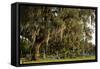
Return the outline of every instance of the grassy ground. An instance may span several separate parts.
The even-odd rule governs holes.
[[[22,62],[22,60],[20,60],[20,64],[24,64],[35,63],[42,63],[55,62],[59,62],[70,61],[74,61],[87,60],[94,60],[95,58],[95,56],[90,56],[86,57],[82,57],[72,58],[60,59],[41,59],[38,61],[26,61]]]

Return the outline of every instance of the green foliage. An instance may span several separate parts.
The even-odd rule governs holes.
[[[46,59],[47,58],[50,56],[54,56],[50,58],[52,59],[53,58],[59,59],[58,58],[62,59],[63,58],[73,58],[81,56],[87,56],[87,54],[92,55],[96,54],[95,53],[95,46],[89,41],[92,40],[92,34],[94,29],[93,29],[87,25],[93,26],[93,25],[95,18],[95,14],[94,16],[95,11],[91,9],[87,9],[71,8],[63,8],[53,7],[37,6],[31,7],[33,6],[25,7],[24,6],[20,8],[20,14],[21,12],[20,21],[20,35],[23,36],[29,40],[27,41],[22,41],[24,40],[20,39],[20,51],[22,51],[22,52],[21,56],[26,55],[28,50],[28,52],[33,49],[34,51],[30,53],[33,54],[40,54],[40,55],[42,59],[44,54]],[[35,49],[35,47],[38,50],[37,52]],[[91,21],[90,23],[90,19],[92,19]],[[38,57],[37,55],[36,57]],[[55,57],[56,56],[58,57]]]

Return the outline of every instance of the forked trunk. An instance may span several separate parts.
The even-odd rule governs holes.
[[[50,33],[48,32],[47,34],[43,35],[38,38],[38,36],[36,39],[34,44],[33,42],[33,51],[32,60],[38,61],[40,58],[40,51],[39,53],[41,45],[41,44],[45,42],[46,42],[47,47],[48,46],[49,38]]]

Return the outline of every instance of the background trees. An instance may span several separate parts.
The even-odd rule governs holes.
[[[35,60],[37,61],[41,59],[60,59],[69,58],[73,58],[81,56],[94,55],[95,53],[95,46],[92,42],[91,44],[92,37],[92,34],[94,30],[93,26],[95,25],[95,21],[94,23],[95,17],[95,10],[91,9],[87,9],[73,8],[50,7],[42,6],[31,6],[25,7],[27,6],[21,6],[20,9],[20,46],[21,58],[25,58],[26,56],[24,55],[30,54],[31,58],[31,60]]]

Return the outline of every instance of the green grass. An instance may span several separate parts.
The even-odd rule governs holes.
[[[87,60],[95,60],[95,56],[89,56],[87,57],[82,57],[72,58],[60,59],[41,59],[38,61],[26,61],[22,62],[22,60],[20,60],[20,64],[24,64],[37,63],[42,63],[55,62],[59,62],[70,61],[74,61]]]

